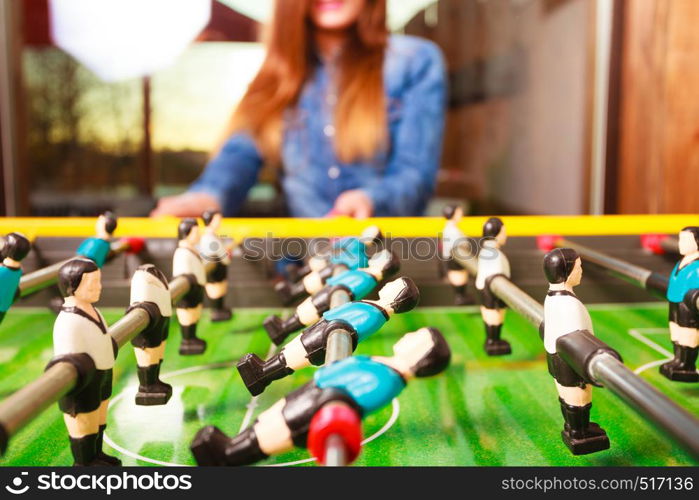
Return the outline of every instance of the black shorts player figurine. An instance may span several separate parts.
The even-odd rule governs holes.
[[[96,235],[83,241],[76,251],[76,255],[88,258],[94,261],[100,269],[102,268],[107,259],[111,249],[110,241],[117,226],[117,218],[112,212],[108,211],[98,217],[95,227]]]
[[[367,267],[369,259],[368,254],[369,250],[379,245],[383,238],[378,226],[370,226],[362,232],[360,237],[349,237],[341,238],[333,242],[328,253],[321,253],[311,256],[307,264],[298,274],[296,282],[281,280],[275,286],[275,290],[284,304],[288,304],[302,297],[316,293],[322,288],[325,281],[332,276],[340,274],[348,270],[353,270]]]
[[[203,353],[206,348],[206,342],[196,336],[197,325],[201,317],[206,279],[205,268],[197,247],[200,240],[200,230],[195,218],[182,219],[178,227],[178,245],[173,258],[173,278],[183,276],[188,280],[190,287],[189,291],[175,304],[177,317],[181,327],[182,339],[179,350],[180,355],[194,355]]]
[[[670,276],[667,297],[669,304],[669,326],[674,349],[674,358],[660,367],[660,373],[671,380],[686,382],[699,382],[699,374],[696,368],[696,363],[699,352],[699,311],[696,304],[699,299],[699,227],[686,227],[679,234],[679,249],[682,259],[677,263]]]
[[[443,214],[447,222],[441,234],[440,244],[441,248],[441,258],[439,262],[441,277],[445,276],[455,292],[455,305],[466,305],[474,302],[472,297],[467,294],[468,273],[454,258],[452,253],[454,248],[458,246],[461,242],[465,241],[466,237],[459,227],[459,223],[463,216],[463,208],[458,205],[448,205],[443,210]]]
[[[241,378],[252,395],[259,395],[272,381],[286,377],[296,370],[313,365],[319,366],[324,363],[328,338],[332,331],[340,329],[348,331],[352,336],[354,352],[358,343],[380,330],[393,314],[398,314],[412,310],[419,301],[419,291],[413,281],[405,276],[384,285],[378,293],[379,297],[378,301],[360,301],[350,302],[325,312],[321,320],[314,325],[306,329],[283,348],[281,352],[266,361],[261,360],[257,355],[251,353],[244,356],[237,365]]]
[[[73,390],[61,398],[59,403],[70,438],[71,450],[76,465],[121,465],[117,458],[105,454],[102,450],[103,435],[106,427],[108,403],[112,392],[112,372],[118,347],[108,332],[107,324],[101,314],[94,306],[101,294],[101,272],[94,261],[83,258],[76,258],[63,265],[58,272],[58,284],[65,301],[54,323],[53,335],[54,357],[48,366],[58,362],[68,362],[74,365],[79,375],[77,383]]]
[[[501,333],[506,311],[506,304],[490,291],[489,283],[492,278],[499,275],[510,277],[510,267],[508,259],[502,251],[507,239],[505,227],[499,218],[494,217],[487,220],[483,227],[483,237],[478,257],[478,271],[475,285],[481,301],[481,313],[486,332],[485,352],[491,356],[511,354],[511,346],[507,341],[501,338]]]
[[[324,406],[336,402],[344,403],[354,409],[363,418],[385,406],[401,393],[410,379],[435,375],[445,370],[449,363],[451,354],[448,344],[439,331],[433,328],[422,328],[405,335],[394,345],[392,357],[377,357],[357,356],[344,359],[318,369],[312,381],[291,393],[262,413],[252,425],[233,438],[229,438],[218,428],[209,426],[199,430],[190,447],[198,464],[209,466],[233,466],[253,464],[270,456],[288,451],[295,446],[306,447],[311,418]]]
[[[5,237],[2,251],[3,257],[0,267],[0,322],[1,324],[7,312],[19,294],[19,286],[22,273],[21,262],[27,255],[31,248],[31,244],[25,236],[19,233],[10,233]]]
[[[228,288],[228,267],[230,263],[230,257],[218,234],[222,220],[222,212],[215,210],[207,210],[202,216],[205,227],[199,246],[202,256],[206,259],[215,263],[213,269],[208,273],[205,287],[206,293],[211,301],[211,322],[221,322],[230,320],[232,316],[231,310],[225,307],[224,303]]]
[[[139,389],[135,397],[136,404],[145,406],[166,404],[172,395],[172,387],[160,380],[160,370],[163,359],[172,311],[171,296],[167,280],[164,274],[152,264],[144,264],[137,269],[132,278],[131,283],[130,306],[127,312],[135,308],[142,308],[149,314],[150,320],[149,325],[131,341],[137,362],[137,370],[139,382]]]
[[[338,293],[346,293],[351,301],[362,300],[378,286],[379,282],[392,276],[400,270],[400,261],[396,255],[389,250],[383,250],[373,255],[365,269],[350,270],[328,279],[322,289],[299,305],[293,315],[285,320],[273,315],[265,319],[264,326],[273,342],[279,346],[290,334],[306,326],[313,325],[321,319],[321,315],[332,307],[333,297]]]
[[[590,421],[592,386],[586,383],[557,353],[556,343],[559,338],[579,330],[585,330],[593,334],[593,324],[586,308],[573,292],[573,288],[580,284],[582,276],[582,263],[576,251],[566,248],[552,250],[544,258],[544,272],[550,285],[544,304],[544,344],[547,354],[548,368],[556,383],[561,409],[565,422],[562,434],[563,440],[573,454],[578,455],[593,453],[610,448],[610,443],[606,432],[595,423]]]

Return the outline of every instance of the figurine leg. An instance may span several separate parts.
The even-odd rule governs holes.
[[[159,377],[162,361],[144,366],[140,364],[137,368],[138,372],[139,385],[139,389],[135,399],[137,405],[147,406],[156,405],[163,405],[168,402],[172,394],[172,386],[161,381]]]
[[[211,301],[211,322],[221,322],[230,320],[232,317],[231,309],[224,306],[224,302],[228,286],[227,281],[221,281],[207,283],[205,287],[207,295]],[[222,266],[224,270],[222,274],[225,278],[225,272],[226,266]]]
[[[593,453],[610,448],[610,441],[605,431],[596,423],[590,422],[591,398],[591,386],[579,387],[564,387],[557,383],[561,411],[564,418],[564,428],[561,433],[563,441],[574,455],[581,455]]]
[[[106,454],[103,450],[103,438],[106,428],[107,412],[109,401],[108,399],[103,401],[99,409],[100,423],[98,430],[98,436],[96,444],[96,453],[97,459],[104,463],[105,465],[114,466],[121,466],[121,460],[115,457]]]
[[[696,368],[696,363],[699,352],[699,330],[692,328],[682,327],[672,321],[670,324],[671,336],[673,342],[674,358],[660,367],[660,373],[670,380],[689,383],[699,382],[699,373]]]
[[[276,345],[281,345],[290,334],[304,327],[299,318],[297,313],[285,320],[283,320],[277,316],[272,315],[266,318],[264,322],[264,327],[273,343]]]
[[[266,361],[261,360],[256,354],[251,353],[244,356],[237,364],[237,368],[245,385],[253,396],[261,394],[264,390],[272,381],[280,379],[292,374],[294,370],[288,367],[283,351]]]
[[[449,269],[447,273],[447,278],[453,289],[455,294],[455,305],[467,305],[475,303],[474,299],[467,292],[468,273],[459,266],[459,270]],[[453,268],[454,264],[450,262],[448,266]]]
[[[486,341],[484,346],[486,353],[490,356],[494,356],[507,355],[511,353],[511,347],[508,341],[501,339],[501,330],[505,314],[505,310],[497,309],[489,309],[482,306],[481,312],[485,327],[486,335]]]
[[[178,352],[182,355],[195,355],[203,353],[206,348],[206,341],[200,339],[196,336],[197,324],[201,316],[202,306],[201,305],[190,309],[176,309],[177,316],[180,323],[182,335],[182,341]]]

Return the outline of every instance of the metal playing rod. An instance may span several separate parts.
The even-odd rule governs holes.
[[[668,285],[668,278],[661,274],[630,263],[595,250],[584,245],[562,238],[555,239],[554,245],[559,248],[570,248],[576,251],[580,255],[583,260],[594,264],[602,268],[612,275],[645,289],[651,293],[661,298],[665,298]]]
[[[325,365],[350,357],[352,354],[352,338],[350,332],[342,329],[338,329],[331,332],[328,337],[325,361]],[[325,462],[325,466],[346,466],[348,461],[344,442],[341,436],[333,434],[326,439]],[[350,301],[350,295],[343,291],[333,293],[331,300],[331,309]]]
[[[591,377],[623,400],[644,417],[652,421],[670,435],[695,456],[699,457],[699,420],[630,370],[619,360],[605,352],[601,352],[589,358],[586,368]],[[513,310],[519,313],[539,329],[544,319],[544,307],[520,289],[504,276],[496,276],[490,280],[490,290]],[[475,275],[477,271],[477,259],[455,250],[454,257],[470,274]]]
[[[0,453],[4,453],[9,439],[14,435],[25,425],[47,408],[73,389],[78,377],[77,371],[71,363],[59,361],[34,381],[15,392],[0,403]],[[147,312],[141,309],[133,309],[110,327],[108,332],[114,339],[119,347],[123,346],[146,328],[150,319]],[[170,281],[169,286],[173,304],[189,290],[189,281],[182,276]],[[209,262],[204,265],[207,272],[211,271],[215,263]]]
[[[673,254],[679,254],[679,240],[677,237],[667,236],[660,241],[660,246],[665,252]]]
[[[24,275],[20,280],[19,289],[20,293],[20,297],[28,296],[56,283],[59,269],[67,262],[73,259],[74,257],[64,260]],[[129,250],[131,246],[127,240],[114,241],[111,245],[111,250],[108,259],[109,260],[116,256]]]

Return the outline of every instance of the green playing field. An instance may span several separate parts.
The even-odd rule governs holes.
[[[449,371],[435,378],[413,381],[392,405],[367,418],[363,429],[367,441],[356,465],[685,465],[698,463],[674,442],[605,389],[594,390],[593,419],[608,431],[613,446],[608,451],[584,457],[573,457],[560,439],[562,419],[553,382],[548,373],[542,344],[537,331],[514,313],[509,314],[503,333],[513,344],[512,356],[491,359],[483,353],[484,331],[476,308],[464,308],[425,308],[393,318],[386,328],[362,344],[356,353],[386,355],[399,335],[423,326],[435,326],[445,334],[454,353]],[[273,402],[310,379],[314,369],[304,370],[274,384],[256,400],[252,399],[237,375],[234,362],[247,352],[269,355],[270,344],[260,324],[271,310],[238,310],[232,322],[213,324],[203,319],[199,334],[209,342],[207,352],[203,356],[185,357],[178,356],[179,330],[173,321],[164,367],[165,379],[175,387],[173,397],[165,407],[137,407],[133,400],[137,382],[134,356],[130,347],[123,348],[118,358],[107,435],[113,452],[127,465],[194,464],[188,445],[196,431],[204,425],[215,424],[231,435],[237,433]],[[699,415],[699,384],[685,385],[668,381],[659,375],[657,365],[670,354],[665,307],[653,304],[590,306],[597,335],[619,351],[627,365],[690,412]],[[5,397],[40,375],[51,354],[52,314],[42,310],[12,309],[0,327],[0,398]],[[70,465],[72,461],[61,415],[56,404],[16,435],[0,465]],[[310,462],[306,450],[297,450],[269,460],[265,464],[294,464]],[[110,324],[121,316],[120,310],[104,310]]]

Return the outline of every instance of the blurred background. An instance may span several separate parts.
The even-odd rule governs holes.
[[[431,39],[440,45],[448,61],[450,97],[442,166],[432,212],[447,200],[461,200],[472,214],[699,213],[699,30],[699,0],[397,0],[389,2],[391,30]],[[0,215],[62,216],[95,214],[110,208],[122,215],[147,215],[157,197],[181,192],[203,169],[231,112],[263,60],[263,47],[258,43],[261,26],[268,14],[268,0],[206,0],[207,15],[186,46],[150,76],[107,83],[100,77],[99,60],[88,68],[73,56],[77,53],[58,39],[57,20],[47,0],[0,0],[0,152],[1,164]],[[284,213],[272,168],[264,172],[241,216],[270,216]],[[159,23],[178,26],[171,10],[163,9]],[[127,18],[112,21],[129,38],[132,22]]]

